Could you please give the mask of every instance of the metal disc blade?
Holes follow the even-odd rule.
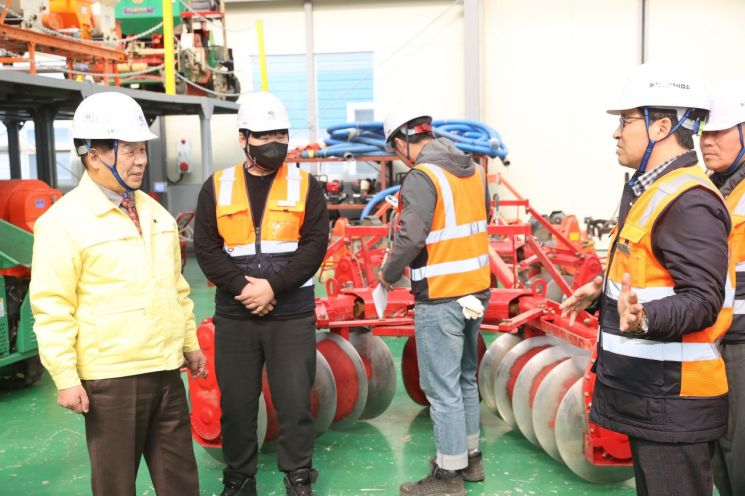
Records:
[[[539,445],[552,457],[558,461],[562,462],[556,443],[555,428],[557,411],[562,400],[573,384],[583,376],[589,356],[585,353],[581,353],[561,363],[549,372],[539,386],[536,392],[532,412],[532,423],[535,435]]]
[[[267,412],[263,395],[260,395],[258,404],[257,427],[257,435],[258,449],[262,448],[267,427]],[[224,464],[224,459],[222,447],[207,446],[203,446],[204,450],[214,459]]]
[[[357,421],[362,413],[367,399],[367,393],[368,383],[364,365],[360,356],[352,345],[346,340],[340,336],[329,332],[316,333],[316,347],[323,355],[330,367],[336,384],[337,401],[334,419],[331,426],[332,429],[339,430],[347,428]]]
[[[506,353],[497,370],[494,385],[494,396],[499,414],[504,421],[513,428],[517,427],[512,407],[512,398],[514,385],[523,367],[534,355],[547,348],[562,343],[558,340],[550,336],[540,336],[523,340]]]
[[[396,390],[396,371],[391,352],[381,338],[372,334],[368,328],[351,329],[350,336],[350,341],[359,354],[364,364],[368,380],[368,389],[366,402],[360,419],[370,419],[378,416],[386,410],[392,401]]]
[[[557,413],[556,422],[556,441],[562,460],[574,473],[583,479],[596,483],[609,483],[625,481],[633,476],[633,467],[600,466],[591,464],[585,457],[584,448],[584,435],[587,429],[587,423],[585,417],[582,393],[582,379],[579,379],[570,389],[562,400]]]
[[[512,408],[518,428],[531,443],[538,445],[533,426],[532,417],[532,412],[538,388],[547,375],[552,369],[572,355],[576,349],[568,345],[551,346],[538,353],[529,360],[522,369],[515,383],[512,399]]]
[[[552,279],[550,275],[547,274],[546,277],[547,284],[546,289],[546,298],[555,302],[560,303],[566,298],[566,296],[558,285],[555,280]],[[575,277],[569,275],[563,275],[564,279],[571,288]]]
[[[311,413],[314,419],[315,434],[317,438],[329,429],[333,420],[336,407],[336,386],[334,378],[328,363],[320,352],[316,349],[316,373],[310,396]],[[264,414],[263,429],[265,434],[261,438],[264,444],[259,446],[263,452],[276,452],[276,444],[279,434],[279,419],[271,398],[271,392],[267,381],[266,368],[263,373],[263,401],[260,401],[260,420],[262,407]]]
[[[221,447],[213,447],[203,446],[203,448],[208,455],[215,460],[221,463],[224,463],[224,459],[222,449]]]
[[[260,450],[267,453],[276,451],[276,444],[279,434],[279,421],[276,409],[273,403],[271,390],[268,381],[266,368],[264,367],[262,374],[262,392],[260,404],[264,403],[264,410],[266,413],[265,434],[263,438],[263,442]]]
[[[267,413],[266,404],[264,400],[263,395],[260,395],[258,403],[257,427],[257,431],[258,449],[262,448],[266,433],[267,429],[268,417]]]
[[[312,388],[310,401],[311,405],[311,412],[314,418],[315,434],[317,438],[331,427],[335,415],[337,400],[337,396],[336,383],[331,369],[327,361],[317,349],[316,354],[316,374]]]
[[[428,406],[429,402],[420,385],[419,379],[418,360],[416,350],[416,341],[414,336],[410,336],[407,340],[404,346],[401,359],[401,368],[402,380],[407,393],[412,400],[423,406]]]
[[[516,335],[505,333],[498,337],[490,346],[483,357],[479,367],[478,378],[479,391],[485,406],[495,415],[499,415],[494,394],[494,383],[497,370],[506,353],[522,340]]]

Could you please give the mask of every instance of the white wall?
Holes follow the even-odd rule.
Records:
[[[579,216],[610,217],[616,210],[625,170],[617,164],[612,136],[617,120],[604,112],[617,96],[630,69],[640,62],[641,0],[481,0],[481,74],[482,120],[499,130],[510,150],[511,168],[494,165],[542,212],[560,209]],[[463,6],[449,0],[313,0],[316,53],[360,51],[374,51],[374,91],[377,119],[382,119],[388,108],[407,94],[429,106],[436,117],[460,118],[464,113],[464,43]],[[723,77],[745,78],[739,47],[745,44],[745,32],[740,25],[745,16],[745,2],[739,0],[648,0],[647,59],[695,64],[712,79]],[[258,54],[255,21],[262,18],[267,55],[305,53],[305,20],[302,0],[258,1],[227,1],[228,44],[232,47],[244,92],[252,88],[251,56]],[[214,170],[233,164],[243,156],[235,141],[234,116],[213,118]],[[198,118],[168,119],[169,153],[175,153],[175,140],[181,135],[192,136],[192,155],[198,168],[185,182],[201,183]]]
[[[745,31],[742,26],[745,19],[745,3],[741,0],[707,0],[703,2],[692,0],[649,0],[649,20],[651,27],[648,42],[648,55],[651,60],[665,59],[676,62],[692,64],[706,76],[710,81],[722,78],[731,79],[745,79],[745,67],[742,56],[742,48],[745,44]]]
[[[483,31],[485,92],[482,100],[484,120],[499,129],[510,150],[511,166],[506,170],[500,168],[508,180],[542,212],[561,210],[581,216],[610,217],[617,206],[624,173],[615,159],[615,142],[610,138],[618,120],[604,113],[608,102],[618,95],[627,71],[637,63],[639,55],[638,2],[634,0],[557,0],[537,2],[506,0],[491,2],[484,1]]]
[[[630,69],[640,62],[641,42],[641,0],[548,0],[527,2],[522,0],[482,0],[483,7],[484,87],[482,100],[484,120],[498,128],[510,149],[513,164],[505,176],[544,213],[558,208],[582,216],[609,217],[618,207],[624,169],[617,164],[612,136],[617,120],[605,114],[606,105],[617,96]],[[745,44],[745,33],[741,27],[745,14],[745,3],[740,0],[647,0],[647,60],[695,65],[709,80],[745,77],[745,66],[741,62],[740,48]]]
[[[336,0],[315,0],[314,5],[314,40],[316,53],[374,51],[374,91],[376,118],[382,120],[388,108],[406,95],[431,106],[433,113],[448,117],[463,115],[463,75],[462,44],[463,34],[462,7],[451,0],[430,1],[426,0],[355,2]],[[284,1],[268,2],[228,2],[226,7],[227,44],[232,48],[237,72],[244,93],[252,90],[253,80],[251,57],[258,55],[256,20],[262,19],[266,55],[305,54],[305,18],[303,1]],[[183,180],[180,186],[170,188],[173,194],[185,186],[203,182],[200,153],[199,118],[194,117],[171,117],[166,119],[168,169],[170,178],[177,178],[176,143],[182,137],[190,138],[194,172]],[[233,165],[242,159],[242,152],[237,143],[235,116],[214,116],[212,122],[214,170]]]

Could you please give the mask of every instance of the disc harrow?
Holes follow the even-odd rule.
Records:
[[[480,334],[479,392],[487,408],[586,481],[604,483],[632,478],[630,446],[626,437],[587,422],[595,377],[591,370],[598,329],[597,318],[583,311],[572,324],[560,315],[559,304],[561,299],[602,272],[602,263],[591,247],[564,217],[560,227],[540,215],[501,177],[500,182],[516,199],[498,201],[499,211],[489,225],[492,287],[481,330],[499,335],[488,348]],[[389,224],[385,215],[378,221],[356,226],[344,221],[336,226],[319,276],[326,286],[326,296],[316,298],[317,372],[310,400],[318,436],[328,429],[346,429],[358,420],[373,418],[384,413],[394,397],[396,385],[394,360],[382,337],[406,337],[401,360],[402,380],[407,393],[419,405],[428,405],[428,399],[420,387],[413,319],[415,303],[408,286],[391,289],[382,319],[377,316],[372,294],[394,220]],[[190,379],[193,434],[198,443],[210,450],[221,446],[219,392],[214,373],[214,325],[207,318],[198,329],[199,340],[209,359],[209,373],[207,379]],[[265,448],[271,450],[279,432],[269,386],[264,379],[263,400],[265,418],[260,413],[259,434]],[[531,223],[505,218],[503,211],[513,207],[531,217]],[[543,233],[541,242],[533,235],[538,225]]]

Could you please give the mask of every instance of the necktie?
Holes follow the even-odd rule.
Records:
[[[142,232],[137,211],[135,207],[133,199],[128,197],[122,199],[121,205],[127,214],[133,222],[138,231],[141,236]]]

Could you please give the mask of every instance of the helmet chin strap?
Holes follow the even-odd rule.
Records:
[[[741,122],[737,126],[738,129],[741,148],[737,156],[733,162],[725,172],[721,173],[726,176],[730,174],[736,170],[739,166],[742,159],[745,154],[745,140],[743,136],[743,126]]]
[[[113,146],[114,156],[114,163],[110,165],[105,161],[104,161],[100,155],[95,154],[98,158],[111,172],[116,180],[125,190],[124,197],[129,198],[134,190],[122,179],[117,170],[116,166],[118,159],[118,148],[119,140],[114,140]],[[86,140],[86,147],[89,153],[94,153],[89,144]]]
[[[645,126],[648,138],[648,144],[642,159],[639,169],[639,176],[645,173],[649,158],[654,147],[657,142],[649,138],[649,112],[648,107],[643,107],[643,111]],[[683,124],[688,118],[692,110],[691,108],[688,108],[683,115],[663,139],[663,140],[675,133]],[[638,176],[634,175],[629,182],[630,187],[636,182]]]

